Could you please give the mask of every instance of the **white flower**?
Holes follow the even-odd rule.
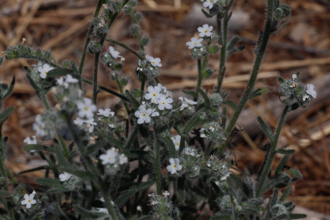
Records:
[[[158,117],[160,115],[159,112],[156,111],[156,109],[151,109],[152,111],[151,116],[154,117]]]
[[[157,201],[153,201],[152,200],[151,205],[155,205],[159,203]]]
[[[66,172],[64,172],[64,173],[59,175],[59,178],[61,182],[64,182],[70,179],[72,175],[73,174],[70,174]]]
[[[112,111],[110,111],[112,110],[108,108],[104,110],[103,109],[99,109],[97,115],[100,115],[105,117],[114,116],[115,113]]]
[[[83,122],[87,125],[86,126],[91,134],[91,132],[93,132],[95,124],[96,126],[97,124],[98,123],[94,122],[94,118],[91,118],[86,120]]]
[[[210,37],[212,34],[213,26],[209,26],[208,24],[204,24],[202,27],[198,27],[198,31],[200,32],[199,35],[201,37],[205,37],[203,36]]]
[[[231,172],[228,172],[224,174],[221,178],[222,181],[225,180],[230,176]]]
[[[164,197],[167,197],[171,194],[167,191],[164,191],[163,194]]]
[[[310,95],[314,98],[316,98],[317,93],[316,92],[314,89],[315,88],[313,84],[307,84],[307,88],[306,93]]]
[[[204,132],[205,132],[205,128],[201,128],[200,131],[200,137],[202,138],[206,138],[207,137]]]
[[[113,146],[111,149],[107,150],[106,154],[104,154],[100,155],[100,159],[102,160],[102,164],[104,165],[109,163],[110,164],[114,164],[116,161],[117,154],[118,154],[115,148]]]
[[[175,149],[178,150],[179,150],[180,147],[181,137],[180,135],[176,135],[175,137],[171,137],[172,140],[175,146]]]
[[[137,206],[137,211],[143,212],[142,211],[142,210],[141,206]]]
[[[179,164],[180,162],[178,158],[170,158],[169,163],[170,161],[170,165],[167,166],[167,170],[170,172],[172,173],[170,174],[174,174],[176,173],[182,169],[182,166]]]
[[[59,78],[56,80],[59,86],[60,85],[64,85],[65,84],[64,79],[64,77],[60,77],[62,78]],[[54,86],[53,88],[55,88]]]
[[[115,59],[119,57],[121,57],[119,52],[115,50],[111,45],[109,48],[109,51],[112,57]]]
[[[122,164],[120,165],[127,163],[128,162],[128,158],[123,154],[122,153],[119,157],[119,164]]]
[[[194,149],[191,147],[186,147],[185,150],[185,154],[188,155],[193,156],[194,158],[195,154]]]
[[[38,66],[38,70],[40,73],[40,77],[44,79],[47,77],[47,73],[51,70],[54,69],[54,68],[47,64],[42,64],[44,65]]]
[[[37,141],[36,136],[32,136],[32,139],[29,138],[31,137],[27,137],[24,139],[24,143],[29,144],[27,145],[32,144],[37,144]]]
[[[84,117],[91,118],[94,116],[94,112],[96,111],[96,106],[93,104],[92,103],[91,99],[85,97],[83,102],[78,102],[77,106],[79,111],[78,112],[78,116],[82,118]]]
[[[30,207],[38,201],[34,200],[34,194],[32,193],[33,194],[28,195],[30,194],[25,194],[24,196],[24,200],[21,201],[22,206],[23,205],[26,205],[26,208],[29,208],[27,209],[32,208]]]
[[[147,57],[147,58],[150,63],[155,67],[162,67],[161,60],[160,58],[154,58],[150,56]]]
[[[164,108],[168,109],[172,109],[172,105],[170,103],[174,102],[173,101],[173,99],[172,98],[168,98],[164,95],[160,96],[160,97],[158,101],[158,109],[160,110],[164,110]]]
[[[73,77],[69,74],[68,73],[65,79],[66,83],[77,83],[78,81],[79,80]]]
[[[303,96],[303,101],[307,101],[305,100],[309,99],[310,96],[306,94]]]
[[[97,211],[100,212],[108,214],[108,209],[106,208],[97,208]]]
[[[293,73],[292,78],[294,82],[297,78],[297,75],[295,74],[294,75]]]
[[[44,136],[46,134],[44,130],[45,126],[45,123],[41,121],[42,119],[41,115],[37,115],[35,119],[35,123],[33,125],[33,130],[37,131],[36,132],[36,135],[39,136]]]
[[[148,92],[146,93],[145,98],[147,100],[151,100],[152,103],[158,104],[158,99],[159,99],[161,95],[160,91],[161,93],[162,88],[158,86],[152,87],[153,86],[149,86],[147,89]]]
[[[138,124],[149,123],[151,120],[150,116],[152,112],[152,110],[150,109],[146,109],[145,105],[141,105],[138,110],[138,111],[135,112],[135,115],[138,119]]]
[[[198,103],[194,101],[186,98],[187,97],[182,98],[184,97],[179,97],[179,99],[182,103],[181,108],[180,106],[180,111],[181,111],[190,105],[195,105]]]
[[[85,120],[82,119],[78,117],[73,121],[74,123],[75,124],[79,126],[82,126],[85,121]]]
[[[207,0],[203,3],[203,7],[207,8],[212,9],[212,8],[214,5],[216,0]]]
[[[203,39],[198,39],[193,37],[192,39],[191,37],[191,41],[189,41],[185,44],[190,47],[189,48],[189,49],[193,49],[195,47],[202,47],[201,41],[202,43]]]

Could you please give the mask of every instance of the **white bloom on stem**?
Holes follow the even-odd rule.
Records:
[[[195,154],[194,149],[191,147],[186,147],[185,150],[185,154],[188,155],[193,156],[194,158]]]
[[[59,78],[56,80],[58,85],[65,85],[64,79],[66,78],[62,77],[60,78]],[[54,88],[54,87],[53,86],[53,88]]]
[[[45,126],[45,124],[46,123],[42,122],[42,118],[41,115],[37,115],[35,119],[35,123],[33,125],[33,130],[37,131],[36,132],[36,135],[39,136],[44,136],[46,134],[44,130]]]
[[[202,138],[206,138],[207,137],[204,132],[205,132],[205,128],[201,128],[200,131],[200,137]]]
[[[294,82],[297,78],[297,75],[295,74],[294,75],[293,73],[292,78]]]
[[[128,158],[123,154],[120,154],[119,159],[119,164],[123,165],[124,164],[128,162]]]
[[[305,100],[309,99],[310,96],[306,94],[303,96],[303,101],[307,101]]]
[[[79,111],[78,112],[78,116],[82,118],[84,117],[88,118],[92,118],[94,116],[94,112],[95,112],[97,108],[96,107],[93,103],[92,105],[92,100],[88,98],[84,98],[84,101],[82,102],[78,102],[77,106]]]
[[[164,95],[160,96],[160,97],[158,101],[158,109],[160,110],[164,110],[165,108],[168,109],[172,109],[172,105],[170,104],[174,101],[173,100],[172,98],[168,98]]]
[[[70,179],[72,175],[73,174],[70,174],[66,172],[64,172],[64,173],[59,175],[59,178],[61,182],[64,182]]]
[[[78,83],[78,79],[77,79],[73,77],[69,74],[68,73],[65,79],[66,83]]]
[[[111,149],[107,150],[106,154],[104,154],[100,155],[100,160],[101,158],[102,162],[103,165],[108,164],[114,164],[116,162],[116,158],[118,154],[115,148],[113,146]]]
[[[91,134],[91,132],[93,132],[95,124],[96,126],[97,124],[98,123],[94,122],[94,118],[91,118],[86,120],[83,122],[87,125],[86,126]]]
[[[167,191],[164,191],[163,194],[164,197],[167,197],[171,194]]]
[[[228,172],[224,174],[221,178],[222,181],[226,180],[229,176],[230,176],[231,172]]]
[[[152,87],[154,86],[149,86],[147,89],[148,92],[146,93],[145,98],[147,100],[151,100],[152,103],[158,104],[158,99],[159,99],[161,95],[160,91],[161,93],[162,88],[158,86]]]
[[[141,105],[138,110],[138,111],[135,112],[135,115],[138,119],[138,124],[149,123],[151,121],[151,117],[150,116],[152,112],[152,110],[150,109],[146,109],[146,106],[145,105]]]
[[[32,139],[29,138],[31,137],[27,137],[24,139],[24,143],[29,144],[27,145],[32,144],[37,144],[37,141],[36,136],[32,136]]]
[[[181,111],[190,105],[195,105],[198,103],[194,101],[186,98],[187,97],[179,97],[179,99],[182,103],[181,108],[180,106],[180,111]]]
[[[51,70],[54,69],[54,68],[47,64],[42,64],[44,65],[38,66],[38,70],[40,73],[40,77],[44,79],[47,77],[47,73]]]
[[[176,173],[182,169],[182,166],[179,164],[180,162],[178,158],[170,158],[169,163],[170,161],[170,165],[167,166],[168,173],[169,172],[171,172],[171,174],[175,174]]]
[[[119,52],[115,50],[111,45],[109,48],[109,51],[112,57],[115,59],[119,57],[121,57]]]
[[[307,88],[306,93],[310,95],[314,98],[316,98],[317,93],[316,92],[314,89],[315,88],[313,84],[307,84]]]
[[[103,109],[99,109],[97,115],[100,115],[105,117],[114,116],[115,113],[112,111],[110,111],[112,110],[108,108],[104,110]]]
[[[156,109],[151,109],[152,111],[151,116],[154,117],[158,117],[160,115],[159,112],[156,111]]]
[[[203,3],[203,7],[207,8],[212,9],[214,5],[216,0],[207,0]]]
[[[161,60],[160,58],[153,58],[152,56],[148,56],[147,58],[150,63],[155,67],[162,67]]]
[[[78,117],[73,121],[74,123],[75,124],[79,126],[82,126],[85,121],[85,120],[82,119]]]
[[[202,43],[203,39],[198,39],[193,37],[192,39],[191,37],[191,41],[189,41],[185,44],[190,47],[189,48],[189,49],[193,49],[195,47],[202,47],[201,41]]]
[[[177,136],[171,137],[171,139],[173,142],[175,146],[175,149],[178,150],[179,150],[180,147],[181,137],[180,135],[175,135]]]
[[[202,27],[198,27],[198,31],[200,32],[199,35],[201,37],[206,37],[204,36],[209,37],[212,35],[213,26],[209,26],[208,24],[204,24]]]
[[[31,193],[33,194],[28,195],[30,194],[25,194],[24,196],[24,200],[21,201],[21,204],[26,206],[26,208],[29,208],[27,209],[31,208],[31,206],[37,202],[34,198],[34,195],[36,194]]]

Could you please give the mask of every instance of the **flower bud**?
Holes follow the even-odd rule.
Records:
[[[209,98],[211,106],[214,107],[218,107],[222,104],[223,100],[223,99],[220,94],[216,93],[212,93],[214,94],[211,94]]]
[[[88,51],[92,54],[95,54],[100,52],[101,50],[101,46],[99,42],[94,42],[96,41],[92,42],[91,42],[88,47]]]

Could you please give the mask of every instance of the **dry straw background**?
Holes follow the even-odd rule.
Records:
[[[326,0],[305,0],[293,1],[285,0],[292,8],[292,18],[286,29],[278,36],[272,36],[256,87],[270,86],[274,92],[249,102],[238,123],[245,129],[235,141],[235,151],[239,170],[257,173],[265,153],[260,149],[267,140],[261,132],[256,120],[258,114],[275,129],[279,113],[282,108],[276,89],[278,85],[277,77],[290,78],[293,73],[300,71],[303,83],[313,83],[317,88],[318,96],[308,107],[291,113],[288,117],[280,139],[280,147],[288,146],[298,152],[292,157],[288,165],[301,171],[305,179],[297,182],[293,188],[291,198],[298,205],[330,216],[330,157],[329,153],[330,143],[330,54],[330,2]],[[35,48],[39,46],[44,50],[51,49],[54,57],[61,63],[65,58],[79,62],[87,30],[96,5],[97,0],[0,0],[0,52],[5,51],[6,47],[16,45],[26,37],[26,44]],[[196,32],[198,26],[207,23],[216,26],[213,21],[205,19],[196,5],[201,3],[197,0],[140,0],[137,9],[143,12],[142,33],[151,37],[149,45],[146,49],[147,54],[161,58],[163,66],[160,72],[160,79],[167,88],[173,91],[175,97],[182,95],[181,90],[195,87],[197,76],[197,66],[185,44]],[[26,175],[15,175],[20,171],[40,165],[39,156],[31,156],[22,150],[24,137],[34,135],[32,125],[35,115],[44,111],[42,105],[27,81],[23,66],[30,66],[36,62],[23,60],[8,61],[0,67],[0,77],[3,82],[10,83],[12,76],[16,76],[17,82],[12,96],[6,100],[5,106],[15,106],[15,111],[6,123],[3,131],[9,138],[6,164],[19,180],[37,187],[33,179],[44,173],[36,172]],[[224,88],[230,92],[230,97],[237,103],[247,81],[254,57],[253,50],[259,31],[263,26],[265,0],[236,0],[230,31],[230,37],[234,35],[243,37],[241,43],[246,45],[246,50],[230,57],[227,67],[227,75],[224,82]],[[131,23],[130,17],[122,14],[112,27],[108,36],[138,49],[137,40],[132,36],[127,28]],[[139,85],[135,76],[136,58],[123,49],[115,46],[126,59],[123,74],[132,79],[126,89],[134,88]],[[117,106],[118,99],[106,93],[101,92],[99,98],[99,107],[110,107],[123,117],[121,108]],[[101,65],[99,84],[117,90],[116,84],[110,80],[109,71]],[[93,59],[87,59],[83,76],[91,79]],[[203,82],[203,88],[211,90],[215,85],[217,75]],[[217,69],[218,64],[217,55],[210,58],[210,67]]]

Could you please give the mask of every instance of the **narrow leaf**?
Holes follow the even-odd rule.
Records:
[[[295,153],[295,150],[287,150],[283,149],[279,149],[275,152],[286,155],[290,155]]]
[[[285,155],[281,160],[277,167],[276,166],[275,176],[283,171],[284,167],[286,164],[290,156],[291,155]]]
[[[66,188],[61,184],[60,180],[56,179],[42,178],[36,178],[35,181],[40,184],[43,185],[56,188],[57,189],[64,191],[66,191]]]
[[[137,110],[139,108],[140,104],[132,94],[127,90],[125,92],[127,97],[130,102],[131,104],[132,102],[133,107]]]
[[[47,74],[47,77],[51,77],[66,76],[68,74],[73,75],[73,71],[69,69],[63,68],[58,68],[50,70]]]
[[[24,150],[28,152],[35,150],[36,151],[43,151],[50,152],[54,153],[55,152],[54,148],[48,147],[38,144],[29,144],[31,145],[27,145],[23,147]]]
[[[9,192],[4,190],[0,190],[0,197],[3,198],[7,198],[11,196]]]
[[[271,130],[259,115],[257,119],[263,131],[269,138],[273,143],[274,140],[274,136],[272,131]]]
[[[12,107],[8,108],[1,113],[0,116],[0,124],[2,124],[10,115],[11,114],[13,113],[15,109],[13,108],[15,107]]]
[[[77,169],[68,167],[64,167],[62,166],[59,168],[65,172],[72,174],[75,176],[82,178],[80,179],[89,180],[95,180],[95,177],[88,172],[84,170]]]
[[[205,102],[206,107],[210,108],[210,102],[208,97],[204,91],[197,87],[196,88],[196,89],[202,96]]]
[[[15,75],[12,80],[11,84],[8,89],[6,93],[3,97],[2,100],[4,100],[12,93],[15,83]]]
[[[230,181],[231,179],[233,183],[234,182],[244,194],[248,197],[249,195],[249,190],[246,184],[237,176],[233,174],[230,175]]]
[[[78,205],[74,205],[75,211],[79,213],[81,215],[85,217],[83,218],[90,218],[95,219],[107,216],[108,215],[107,213],[92,211],[86,209]]]
[[[34,168],[23,171],[18,173],[18,175],[31,172],[42,170],[46,169],[50,169],[53,168],[47,165],[42,165],[44,166],[41,166]]]

